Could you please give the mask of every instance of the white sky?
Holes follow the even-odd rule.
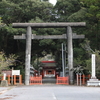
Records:
[[[48,1],[54,5],[56,4],[57,0],[50,0]]]

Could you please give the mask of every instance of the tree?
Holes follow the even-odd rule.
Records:
[[[54,13],[56,16],[55,15],[55,20],[59,22],[68,22],[67,18],[72,14],[80,10],[80,2],[79,4],[78,0],[58,0],[54,8]]]
[[[32,19],[36,19],[36,17],[38,17],[42,19],[42,20],[46,22],[49,21],[50,21],[51,14],[51,10],[53,6],[53,5],[48,2],[40,2],[40,0],[16,0],[18,1],[14,0],[13,1],[11,0],[2,0],[0,3],[0,15],[2,16],[3,22],[7,24],[7,25],[14,22],[27,22]]]
[[[91,48],[94,49],[100,50],[100,47],[97,45],[100,45],[100,42],[98,42],[100,39],[100,33],[99,35],[100,31],[100,26],[99,28],[100,24],[100,5],[99,0],[90,0],[92,1],[88,0],[80,0],[80,1],[82,5],[82,8],[83,6],[86,10],[86,14],[83,16],[86,16],[86,21],[87,23],[85,31],[86,36],[90,41]]]
[[[42,1],[44,2],[40,2],[40,0],[16,0],[18,1],[14,0],[13,1],[11,0],[2,0],[0,3],[0,15],[2,19],[2,22],[5,23],[5,27],[0,28],[0,51],[3,50],[5,51],[8,56],[11,53],[15,53],[13,54],[17,53],[23,60],[24,61],[25,44],[25,40],[14,40],[13,37],[15,35],[19,35],[23,33],[26,33],[26,30],[24,29],[17,29],[11,28],[13,27],[9,24],[12,24],[14,22],[32,22],[33,19],[35,23],[36,22],[39,22],[36,20],[41,20],[43,22],[49,22],[51,21],[50,17],[51,19],[51,10],[53,6],[53,5],[48,2]],[[42,47],[44,46],[39,47],[40,45],[39,41],[35,40],[34,41],[33,48],[35,45],[34,51],[36,48],[36,52],[35,50],[34,54],[38,52],[39,53],[41,53],[44,48]],[[47,34],[47,31],[49,30],[44,31],[45,29],[41,31],[40,29],[34,29],[33,31],[34,35],[35,33],[38,34]]]
[[[85,69],[89,70],[90,72],[91,70],[91,62],[92,64],[91,59],[91,55],[94,54],[96,55],[96,68],[97,74],[100,74],[100,50],[96,50],[95,48],[95,50],[91,49],[90,45],[90,41],[88,40],[87,40],[82,44],[81,45],[84,50],[86,50],[86,53],[88,57],[89,58],[85,59],[86,65]]]
[[[76,22],[85,21],[86,23],[86,27],[84,28],[71,28],[73,29],[73,33],[81,34],[85,34],[85,36],[89,41],[90,39],[90,46],[92,50],[100,50],[100,42],[98,42],[100,39],[100,16],[99,12],[100,8],[100,5],[99,0],[57,0],[57,2],[55,6],[54,6],[48,2],[45,2],[48,0],[4,0],[0,1],[0,15],[1,19],[0,21],[6,26],[2,27],[0,22],[0,51],[4,50],[7,56],[8,55],[12,53],[20,56],[20,61],[24,62],[25,54],[25,40],[14,40],[13,37],[15,35],[21,35],[22,33],[26,33],[26,29],[16,29],[12,28],[11,24],[14,22],[39,22]],[[62,42],[66,42],[66,40],[36,40],[32,41],[32,60],[35,60],[36,56],[37,53],[39,57],[43,56],[42,53],[45,49],[46,53],[51,53],[56,56],[56,59],[59,63],[61,57],[59,57]],[[73,41],[74,51],[74,61],[77,66],[78,64],[83,66],[87,64],[86,63],[85,61],[88,60],[89,56],[80,46],[79,43],[81,42],[82,44],[83,40],[75,40]],[[66,33],[66,28],[55,28],[57,29],[51,28],[48,29],[44,28],[45,29],[34,28],[32,31],[33,34],[40,35],[60,35]]]
[[[1,51],[0,54],[0,75],[3,69],[4,70],[10,68],[8,67],[14,65],[17,58],[18,57],[13,54],[11,54],[7,57],[4,52]]]

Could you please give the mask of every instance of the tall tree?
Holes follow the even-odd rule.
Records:
[[[100,50],[100,47],[97,45],[100,45],[100,42],[98,42],[100,39],[100,33],[99,35],[100,31],[100,26],[99,28],[100,24],[100,5],[99,0],[90,0],[92,1],[86,0],[80,0],[83,7],[87,9],[87,13],[83,16],[86,16],[87,24],[87,28],[85,32],[86,32],[86,35],[90,41],[91,48],[94,49]]]
[[[42,20],[46,22],[46,21],[50,21],[51,11],[51,10],[53,6],[53,5],[48,2],[40,2],[40,0],[30,0],[32,1],[28,0],[23,0],[25,1],[21,0],[22,1],[16,0],[18,1],[14,0],[13,1],[11,0],[2,0],[0,3],[0,15],[2,16],[3,22],[7,24],[15,22],[27,22],[32,19],[35,19],[37,17],[41,18]],[[46,15],[48,16],[45,16]]]
[[[2,70],[9,69],[8,67],[14,65],[15,62],[17,58],[18,57],[13,54],[11,54],[7,57],[4,52],[0,52],[0,75],[2,71]]]
[[[54,13],[56,16],[55,15],[56,18],[55,19],[60,22],[64,22],[68,21],[67,18],[72,14],[76,12],[80,9],[80,2],[79,4],[78,0],[57,0],[57,2],[54,8]]]

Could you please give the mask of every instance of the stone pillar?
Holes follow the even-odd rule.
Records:
[[[69,75],[69,80],[70,84],[73,84],[73,72],[71,70],[73,67],[73,50],[72,37],[72,30],[70,26],[68,26],[67,29],[67,36],[68,40],[67,38],[68,42],[68,61]]]
[[[95,54],[92,54],[91,59],[91,64],[92,68],[90,69],[92,69],[91,73],[92,71],[91,76],[91,80],[90,78],[88,82],[87,80],[87,86],[100,86],[100,82],[96,77],[96,73],[95,75],[96,69],[95,71],[96,67],[96,65],[95,61],[96,63],[95,58]]]
[[[95,61],[95,54],[92,54],[92,58],[91,56],[92,59],[91,60],[92,64],[91,62],[92,70],[91,79],[96,79],[96,74],[95,76],[96,69],[95,71],[96,66]]]
[[[26,51],[25,64],[25,85],[29,85],[29,81],[30,73],[30,69],[31,55],[31,39],[32,31],[30,26],[27,27],[26,40]]]

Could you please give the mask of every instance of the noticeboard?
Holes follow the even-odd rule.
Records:
[[[12,75],[20,75],[20,70],[12,70]]]

